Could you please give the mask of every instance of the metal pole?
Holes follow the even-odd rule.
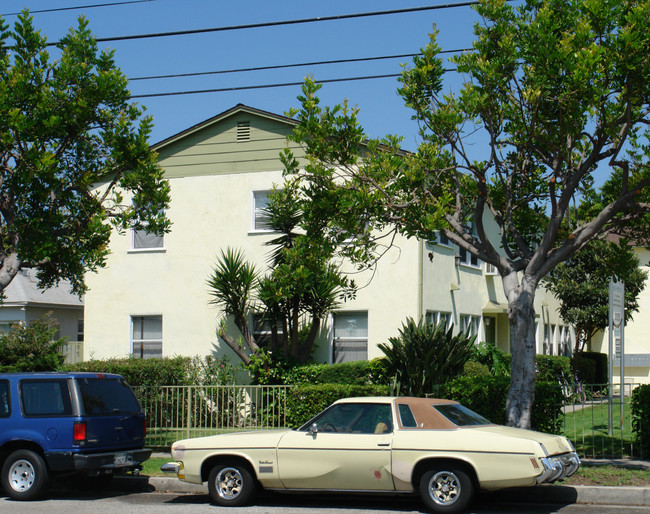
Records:
[[[613,319],[613,310],[612,306],[613,302],[613,280],[610,278],[609,289],[609,319],[608,323],[609,329],[609,348],[608,371],[608,381],[609,385],[608,390],[608,435],[613,437],[613,367],[614,353],[613,346],[614,348]]]

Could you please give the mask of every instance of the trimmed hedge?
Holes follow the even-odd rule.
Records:
[[[288,390],[287,394],[286,415],[286,425],[292,428],[297,428],[305,423],[314,416],[338,399],[349,397],[388,396],[388,386],[368,385],[333,384],[321,384],[319,385],[299,385]]]
[[[548,355],[536,355],[536,363],[537,369],[536,380],[542,382],[547,381],[557,383],[558,379],[562,376],[567,378],[571,376],[571,360],[569,357]]]
[[[631,401],[632,409],[632,423],[636,439],[639,443],[641,452],[641,457],[647,459],[650,457],[650,385],[647,384],[638,386],[633,392]]]
[[[457,401],[497,424],[505,424],[506,416],[506,399],[510,381],[508,377],[477,376],[473,377],[461,377],[441,387],[440,392],[441,397]],[[536,382],[535,397],[531,422],[531,429],[549,433],[556,433],[560,431],[562,426],[561,407],[563,400],[561,390],[555,382]]]

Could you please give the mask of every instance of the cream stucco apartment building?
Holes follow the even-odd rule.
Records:
[[[85,359],[133,355],[137,357],[216,354],[234,356],[226,344],[218,340],[215,331],[220,314],[211,303],[206,283],[221,250],[230,247],[241,249],[248,259],[264,270],[268,248],[263,245],[272,235],[260,224],[259,209],[265,205],[267,191],[282,183],[282,168],[278,155],[296,121],[283,116],[240,105],[154,145],[171,187],[171,202],[168,215],[173,224],[171,232],[162,238],[134,232],[112,235],[107,266],[96,274],[87,275],[88,292],[85,301],[85,336],[84,355]],[[341,305],[326,325],[313,356],[318,363],[375,358],[381,354],[376,345],[396,335],[407,317],[444,320],[458,327],[468,327],[482,339],[509,351],[509,329],[501,280],[488,266],[443,240],[429,242],[403,238],[381,259],[372,277],[355,277],[356,282],[367,286],[360,289],[355,300]],[[540,289],[536,297],[538,353],[564,354],[572,342],[572,331],[562,323],[557,313],[557,303],[551,295]]]

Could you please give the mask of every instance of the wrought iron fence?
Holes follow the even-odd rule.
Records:
[[[285,427],[286,399],[288,386],[252,386],[238,385],[216,386],[187,386],[133,387],[136,395],[140,401],[146,416],[147,426],[147,446],[157,448],[169,448],[175,440],[236,431]]]
[[[627,383],[623,385],[623,397],[621,401],[620,384],[613,384],[612,389],[612,402],[610,408],[608,384],[582,385],[577,383],[561,386],[565,401],[562,407],[563,417],[563,433],[571,440],[580,456],[586,458],[618,459],[635,458],[648,459],[649,455],[643,455],[642,448],[638,443],[632,425],[630,400],[634,389],[639,384]]]

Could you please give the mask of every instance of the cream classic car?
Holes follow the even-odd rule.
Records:
[[[476,490],[488,490],[553,482],[572,475],[579,468],[580,460],[571,443],[564,437],[496,425],[454,401],[403,397],[374,397],[370,398],[349,398],[337,401],[297,430],[268,430],[218,435],[177,441],[171,447],[173,461],[162,466],[163,471],[175,472],[182,481],[198,484],[207,482],[210,495],[215,503],[227,506],[238,506],[250,503],[259,487],[271,490],[406,493],[418,493],[428,509],[434,512],[461,512],[470,503]]]

